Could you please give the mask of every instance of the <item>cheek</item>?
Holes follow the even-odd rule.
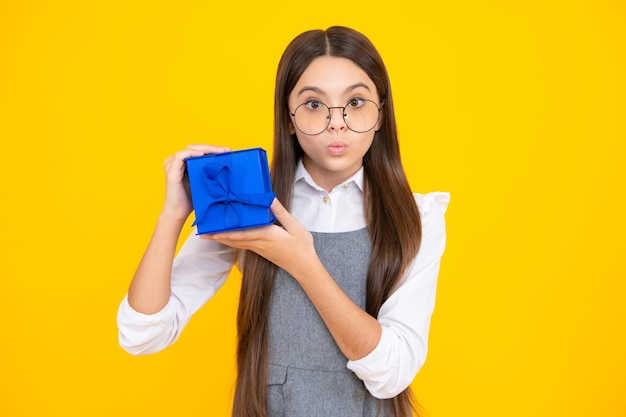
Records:
[[[312,141],[304,139],[304,141],[296,132],[293,139],[297,141],[303,151],[306,153],[312,152],[315,149],[310,145],[312,145]]]
[[[372,144],[376,138],[376,133],[373,131],[372,130],[372,134],[366,137],[364,137],[361,143],[362,145],[362,147],[366,149],[367,152],[372,145]]]

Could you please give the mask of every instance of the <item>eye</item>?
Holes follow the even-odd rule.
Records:
[[[306,108],[310,110],[317,110],[324,107],[324,105],[321,101],[317,100],[310,100],[304,103]]]
[[[364,100],[360,98],[356,97],[351,99],[350,99],[347,104],[346,107],[352,107],[356,108],[360,107],[364,104]]]

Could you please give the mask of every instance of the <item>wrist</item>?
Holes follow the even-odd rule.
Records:
[[[190,214],[184,215],[166,210],[163,210],[160,214],[158,219],[158,223],[164,225],[168,225],[171,227],[181,228],[184,224],[189,216]]]
[[[289,272],[300,285],[304,287],[308,285],[312,282],[319,282],[324,276],[329,274],[317,256],[317,254],[314,256],[302,259],[298,262],[294,262],[294,265]]]

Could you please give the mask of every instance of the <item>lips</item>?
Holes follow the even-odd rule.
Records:
[[[329,153],[334,156],[338,156],[342,155],[346,152],[347,148],[347,144],[341,141],[333,141],[328,147]]]

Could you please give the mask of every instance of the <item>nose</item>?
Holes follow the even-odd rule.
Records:
[[[334,130],[336,129],[341,130],[345,130],[347,126],[346,125],[344,117],[344,113],[345,109],[342,107],[329,107],[329,116],[330,120],[329,123],[328,128]]]

